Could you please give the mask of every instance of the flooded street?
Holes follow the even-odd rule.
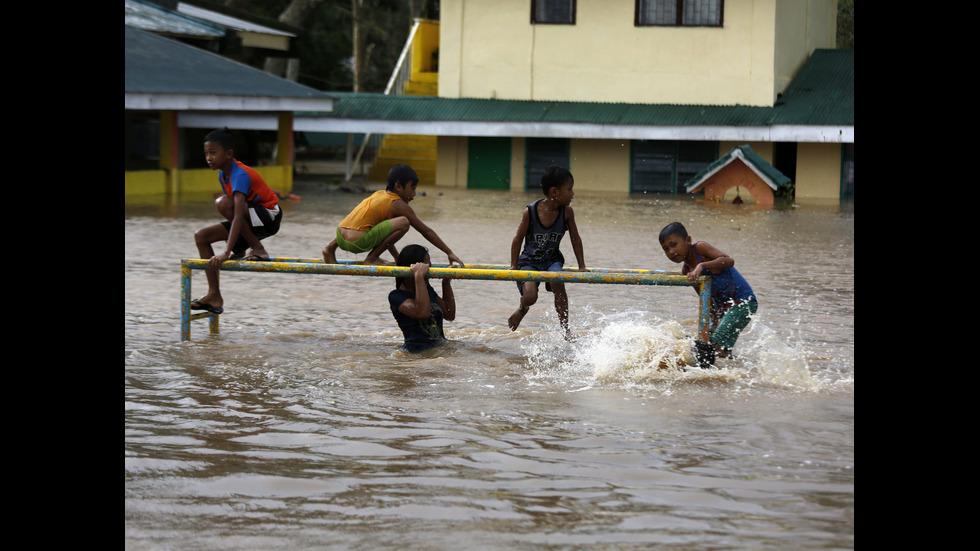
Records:
[[[449,344],[415,355],[399,350],[403,337],[387,305],[394,278],[307,274],[222,272],[223,313],[218,334],[209,334],[206,320],[193,320],[190,341],[180,342],[180,259],[197,257],[193,232],[219,220],[209,201],[166,207],[129,205],[126,211],[125,430],[125,528],[127,549],[341,550],[413,549],[520,550],[557,549],[854,549],[854,207],[776,207],[701,203],[687,197],[610,195],[576,191],[573,205],[588,267],[679,270],[663,253],[656,236],[668,222],[682,221],[695,241],[704,240],[731,255],[760,300],[758,312],[735,346],[736,357],[706,371],[685,364],[697,325],[698,295],[689,287],[566,283],[573,343],[564,341],[550,293],[544,292],[514,333],[506,319],[518,307],[519,293],[511,281],[454,280],[457,318],[445,324]],[[541,194],[421,187],[411,207],[466,263],[509,264],[510,246],[524,207]],[[303,201],[287,201],[280,234],[263,241],[272,257],[318,258],[338,222],[366,195],[307,186],[293,190]],[[446,264],[446,256],[413,230],[396,246],[418,243],[429,247],[433,264]],[[203,271],[192,275],[192,298],[207,290]],[[561,243],[567,266],[576,266],[568,237]],[[337,259],[364,259],[341,250]]]

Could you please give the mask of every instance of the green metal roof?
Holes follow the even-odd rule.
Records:
[[[458,98],[445,98],[425,96],[388,95],[374,93],[330,92],[339,100],[330,114],[296,113],[300,115],[348,119],[376,119],[406,121],[585,123],[613,125],[754,126],[793,125],[853,125],[853,50],[817,50],[773,107],[746,106],[647,104]]]
[[[376,93],[330,92],[339,100],[333,112],[323,115],[336,118],[420,121],[517,122],[618,124],[625,125],[768,125],[772,110],[768,107],[659,105],[616,103],[456,98],[446,98],[423,96],[387,95]]]
[[[723,168],[737,159],[740,159],[765,181],[773,190],[790,185],[791,179],[780,172],[752,150],[749,145],[743,145],[734,148],[729,152],[712,163],[684,184],[688,193],[692,193],[712,176]]]
[[[800,70],[786,90],[777,100],[773,110],[772,124],[813,125],[841,125],[854,126],[854,49],[821,49],[814,52],[808,61]]]
[[[332,98],[333,95],[296,83],[201,49],[125,25],[125,92],[151,94],[196,94],[217,96],[295,98]]]
[[[154,3],[140,0],[125,0],[125,24],[147,31],[161,33],[167,35],[192,37],[197,38],[220,38],[226,35],[225,28],[203,20],[177,12]]]

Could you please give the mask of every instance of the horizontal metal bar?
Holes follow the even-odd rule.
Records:
[[[472,265],[462,268],[436,264],[430,267],[428,274],[432,279],[465,279],[515,281],[564,282],[606,284],[692,286],[686,275],[675,272],[597,268],[590,268],[586,272],[567,268],[559,271],[509,270],[509,266],[488,264]],[[410,267],[387,265],[362,265],[350,261],[328,264],[316,259],[273,258],[268,261],[251,261],[233,260],[225,261],[220,268],[224,271],[270,272],[283,273],[301,273],[387,277],[411,277]],[[182,259],[182,266],[191,269],[208,269],[208,259]]]

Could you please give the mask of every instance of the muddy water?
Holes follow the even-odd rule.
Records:
[[[205,320],[193,322],[190,342],[179,343],[179,260],[196,256],[192,232],[216,219],[208,201],[171,207],[129,206],[126,213],[125,524],[127,549],[639,549],[657,545],[668,548],[851,549],[854,543],[854,209],[835,207],[760,208],[756,206],[700,203],[690,199],[577,193],[573,203],[589,267],[676,269],[655,243],[660,228],[674,220],[735,258],[737,266],[759,296],[760,309],[734,349],[738,357],[710,370],[685,367],[697,320],[697,295],[689,288],[567,283],[574,343],[564,342],[548,292],[512,333],[505,322],[519,302],[514,282],[456,280],[457,319],[445,325],[451,343],[416,356],[400,351],[401,335],[386,303],[393,280],[372,277],[225,272],[222,277],[225,310],[218,335],[209,334]],[[522,208],[538,194],[423,189],[411,206],[466,262],[506,264]],[[364,196],[311,187],[295,189],[303,201],[287,203],[282,231],[265,245],[274,257],[316,258],[339,220]],[[207,289],[202,272],[194,271],[192,297]],[[427,243],[413,229],[401,244]],[[431,247],[433,263],[446,263],[445,255]],[[562,249],[573,266],[571,246]]]

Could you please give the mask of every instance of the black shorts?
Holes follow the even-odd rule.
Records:
[[[562,262],[556,261],[547,268],[548,269],[543,270],[530,266],[519,266],[518,270],[550,271],[563,271],[563,266]],[[516,283],[520,294],[523,296],[523,284],[530,280],[517,280]],[[547,292],[553,292],[552,287],[550,282],[544,282],[546,283],[545,287]],[[538,284],[541,282],[536,282],[534,283]]]
[[[279,231],[281,222],[283,215],[283,209],[278,206],[278,212],[275,217],[271,216],[268,210],[261,206],[255,207],[250,206],[248,210],[249,214],[247,221],[254,235],[260,240],[274,235]],[[243,236],[239,235],[233,248],[233,254],[238,255],[244,253],[249,249],[249,245]],[[221,224],[230,232],[231,221],[223,221]],[[255,225],[253,218],[257,217],[262,224],[260,225]]]

